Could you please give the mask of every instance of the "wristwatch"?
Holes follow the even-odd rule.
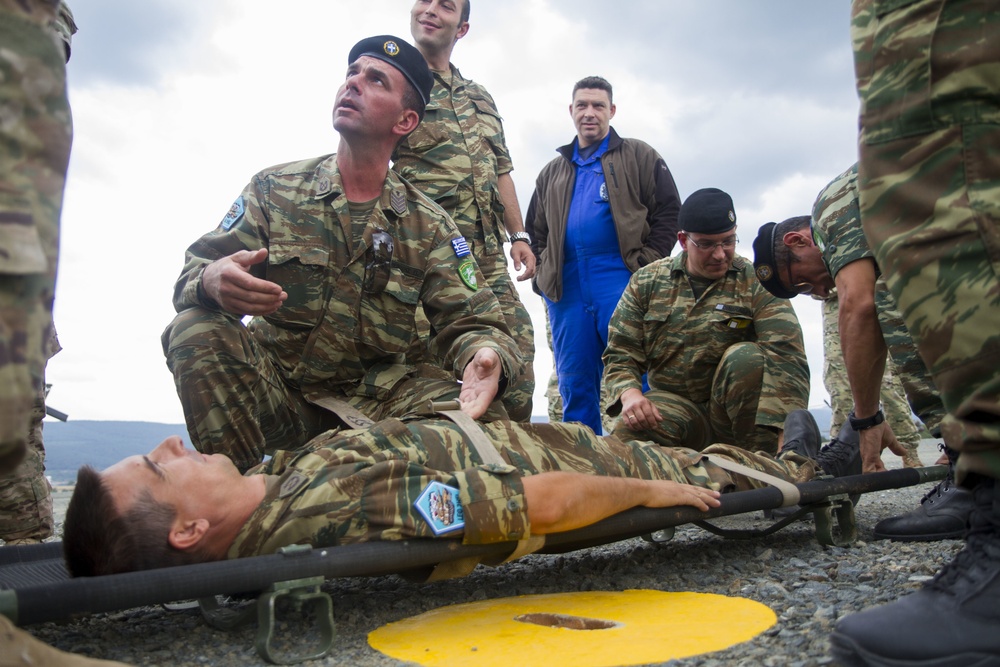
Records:
[[[855,414],[853,410],[849,413],[849,421],[853,429],[860,432],[861,431],[869,429],[884,422],[884,415],[883,410],[880,408],[873,416],[860,419],[855,417]]]
[[[509,235],[509,239],[511,243],[522,241],[530,245],[531,241],[530,237],[528,233],[524,231],[516,232]]]

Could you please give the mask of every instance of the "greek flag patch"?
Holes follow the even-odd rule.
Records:
[[[470,254],[471,252],[467,242],[464,237],[460,237],[451,241],[456,257],[460,258]]]
[[[413,504],[428,524],[435,535],[451,532],[464,528],[464,515],[459,500],[459,490],[436,481],[428,484]]]

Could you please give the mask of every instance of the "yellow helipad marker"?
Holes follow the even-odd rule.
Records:
[[[391,657],[429,667],[460,665],[546,667],[559,663],[583,667],[613,667],[660,662],[716,651],[751,639],[776,623],[776,614],[768,607],[755,601],[709,594],[678,593],[644,590],[632,590],[621,592],[593,592],[513,597],[449,606],[381,627],[368,635],[370,646]]]

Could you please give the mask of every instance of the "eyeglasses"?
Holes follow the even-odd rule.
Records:
[[[688,238],[689,242],[700,250],[713,252],[717,248],[721,248],[724,250],[729,250],[734,249],[738,242],[738,236],[734,236],[719,242],[714,242],[695,240],[689,237]]]
[[[393,239],[387,232],[379,230],[372,234],[372,244],[366,252],[366,258],[363,288],[366,293],[373,294],[381,293],[386,287],[388,283],[392,261],[393,247]]]
[[[810,294],[813,290],[813,285],[808,282],[793,283],[789,289],[797,294]],[[793,254],[790,248],[786,248],[786,268],[790,284],[793,281],[791,268],[793,261]]]

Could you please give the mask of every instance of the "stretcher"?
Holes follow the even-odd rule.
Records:
[[[332,648],[335,638],[332,598],[320,588],[326,579],[400,574],[409,579],[426,582],[467,575],[478,564],[497,565],[523,554],[523,544],[507,542],[484,545],[462,545],[459,539],[430,539],[364,543],[331,548],[292,546],[270,555],[91,578],[70,578],[63,564],[60,543],[0,548],[0,612],[19,625],[69,620],[82,615],[195,600],[209,624],[227,629],[253,615],[258,621],[256,647],[261,656],[272,663],[289,664],[323,656]],[[856,541],[857,530],[851,498],[869,492],[900,488],[944,479],[948,466],[933,466],[835,478],[823,478],[796,485],[776,486],[722,495],[720,507],[701,512],[692,507],[634,508],[580,529],[543,536],[526,551],[545,554],[562,553],[636,537],[664,542],[676,526],[692,523],[728,538],[745,538],[771,534],[810,512],[814,518],[817,539],[824,544],[844,546]],[[318,643],[282,653],[274,649],[279,602],[297,609],[308,608],[318,624]],[[797,511],[761,530],[727,530],[710,523],[713,518],[795,505]],[[249,593],[257,595],[256,605],[248,605],[239,617],[218,604],[216,596],[245,596]]]

